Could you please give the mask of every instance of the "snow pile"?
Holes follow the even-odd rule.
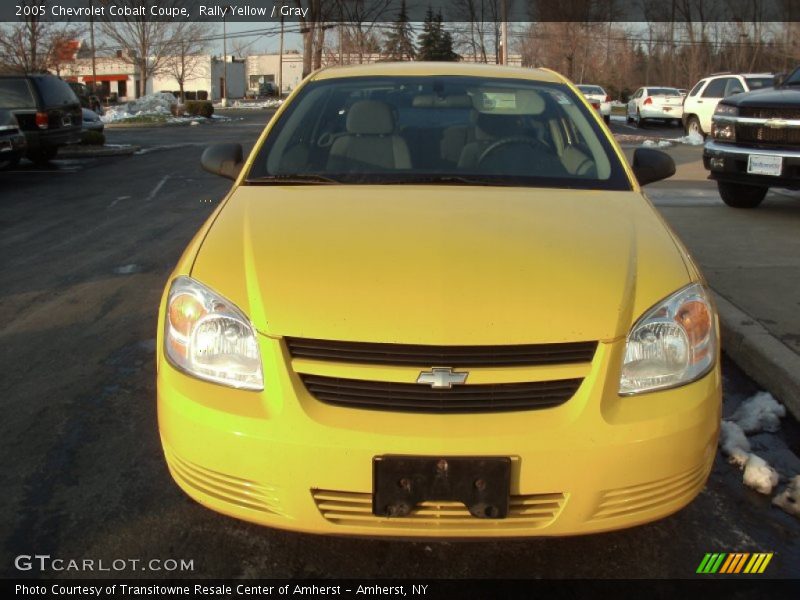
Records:
[[[759,493],[767,495],[771,494],[774,487],[778,484],[779,478],[778,474],[766,461],[754,454],[750,454],[744,467],[743,483],[747,486],[753,488]]]
[[[796,475],[790,482],[786,489],[775,497],[772,501],[772,504],[780,508],[786,512],[800,518],[800,475]]]
[[[786,408],[780,404],[768,392],[759,392],[740,406],[730,419],[737,423],[743,432],[747,434],[758,433],[762,431],[771,432],[777,432],[780,428],[780,418],[786,417]]]
[[[284,99],[273,98],[262,101],[246,101],[236,100],[228,104],[227,108],[249,109],[257,109],[276,108],[282,105]],[[220,105],[214,104],[215,108],[226,108]]]
[[[750,443],[743,431],[736,423],[729,421],[723,421],[721,425],[721,432],[720,445],[724,454],[729,457],[729,462],[743,468],[747,461],[751,448]]]
[[[698,146],[704,144],[704,136],[696,132],[692,132],[687,135],[683,137],[677,139],[674,141],[681,143],[689,145]]]
[[[172,107],[178,103],[176,98],[172,94],[164,92],[157,93],[144,96],[134,101],[116,106],[110,107],[106,110],[104,115],[99,118],[105,123],[113,123],[127,120],[135,117],[148,116],[153,116],[172,117]]]
[[[657,141],[652,139],[647,139],[642,142],[642,147],[654,147],[663,148],[672,146],[672,142],[666,139],[662,139]]]
[[[755,434],[763,432],[775,433],[781,428],[780,419],[786,416],[786,409],[767,392],[759,392],[743,402],[728,420],[722,420],[719,444],[723,453],[728,457],[728,461],[743,470],[743,484],[762,494],[770,495],[781,479],[781,474],[765,460],[751,451],[751,443],[746,434]],[[800,517],[800,507],[797,502],[800,497],[800,475],[795,475],[786,489],[773,499],[773,504],[794,515]],[[786,465],[784,465],[784,481],[786,478]]]

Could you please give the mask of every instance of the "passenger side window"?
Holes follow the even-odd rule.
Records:
[[[724,98],[726,86],[732,78],[722,78],[711,81],[701,96],[705,98]]]

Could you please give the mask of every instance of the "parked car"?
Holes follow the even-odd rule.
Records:
[[[747,74],[719,73],[702,79],[694,86],[684,100],[683,107],[683,126],[687,135],[693,133],[705,136],[710,131],[712,118],[718,102],[723,98],[735,94],[773,86],[774,75],[769,73]]]
[[[718,103],[712,119],[710,140],[705,144],[703,157],[705,167],[710,170],[710,177],[716,180],[720,195],[727,205],[737,208],[753,208],[760,205],[770,187],[800,189],[800,66],[795,71],[772,88],[764,88],[727,97]]]
[[[167,281],[159,313],[157,353],[158,421],[167,464],[177,485],[207,508],[260,524],[301,531],[368,536],[497,537],[579,534],[622,528],[665,517],[691,502],[703,487],[716,455],[721,399],[717,319],[708,288],[688,254],[641,191],[641,185],[673,175],[676,166],[667,154],[650,148],[635,149],[631,168],[611,135],[566,79],[549,70],[455,63],[389,62],[320,70],[309,76],[275,115],[247,160],[240,144],[213,145],[202,154],[203,168],[235,181],[220,206],[198,232]]]
[[[10,110],[4,109],[0,109],[0,169],[4,169],[17,164],[24,154],[26,146],[24,135],[20,131],[18,123],[14,115]]]
[[[681,96],[685,96],[688,94],[688,90],[680,88],[678,88],[678,91]]]
[[[82,108],[83,126],[83,131],[93,131],[102,132],[104,129],[104,124],[99,115],[93,111],[86,108]]]
[[[634,124],[638,127],[643,127],[648,119],[654,119],[667,120],[676,126],[680,124],[683,112],[682,103],[683,99],[677,88],[667,87],[654,87],[640,87],[631,97],[627,106],[627,121]]]
[[[55,156],[60,146],[79,142],[82,123],[82,115],[80,102],[68,84],[59,78],[51,75],[1,75],[0,80],[0,106],[13,112],[26,139],[26,157],[38,163],[47,162]]]
[[[91,110],[101,116],[104,112],[101,100],[87,85],[77,82],[68,82],[68,84],[79,99],[82,107]]]
[[[578,84],[576,86],[590,102],[595,109],[601,114],[606,123],[610,123],[611,107],[611,98],[601,86],[586,84]]]

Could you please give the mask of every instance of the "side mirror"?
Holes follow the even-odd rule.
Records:
[[[644,186],[650,183],[668,178],[675,174],[676,170],[674,161],[669,155],[661,151],[647,148],[639,148],[634,151],[632,166],[634,173],[640,185]]]
[[[773,87],[777,87],[781,86],[786,79],[787,75],[787,73],[779,73],[774,76],[773,83]]]
[[[201,165],[203,169],[211,173],[234,180],[237,178],[244,164],[242,144],[230,143],[223,144],[215,144],[208,147],[203,153],[201,157]]]

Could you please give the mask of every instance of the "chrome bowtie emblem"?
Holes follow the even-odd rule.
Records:
[[[778,118],[767,119],[764,123],[766,127],[773,128],[781,128],[789,126],[787,120]]]
[[[416,381],[417,383],[430,385],[432,388],[443,389],[450,389],[455,384],[463,384],[467,381],[468,372],[461,372],[455,373],[451,368],[435,367],[428,371],[424,371],[420,373]]]

